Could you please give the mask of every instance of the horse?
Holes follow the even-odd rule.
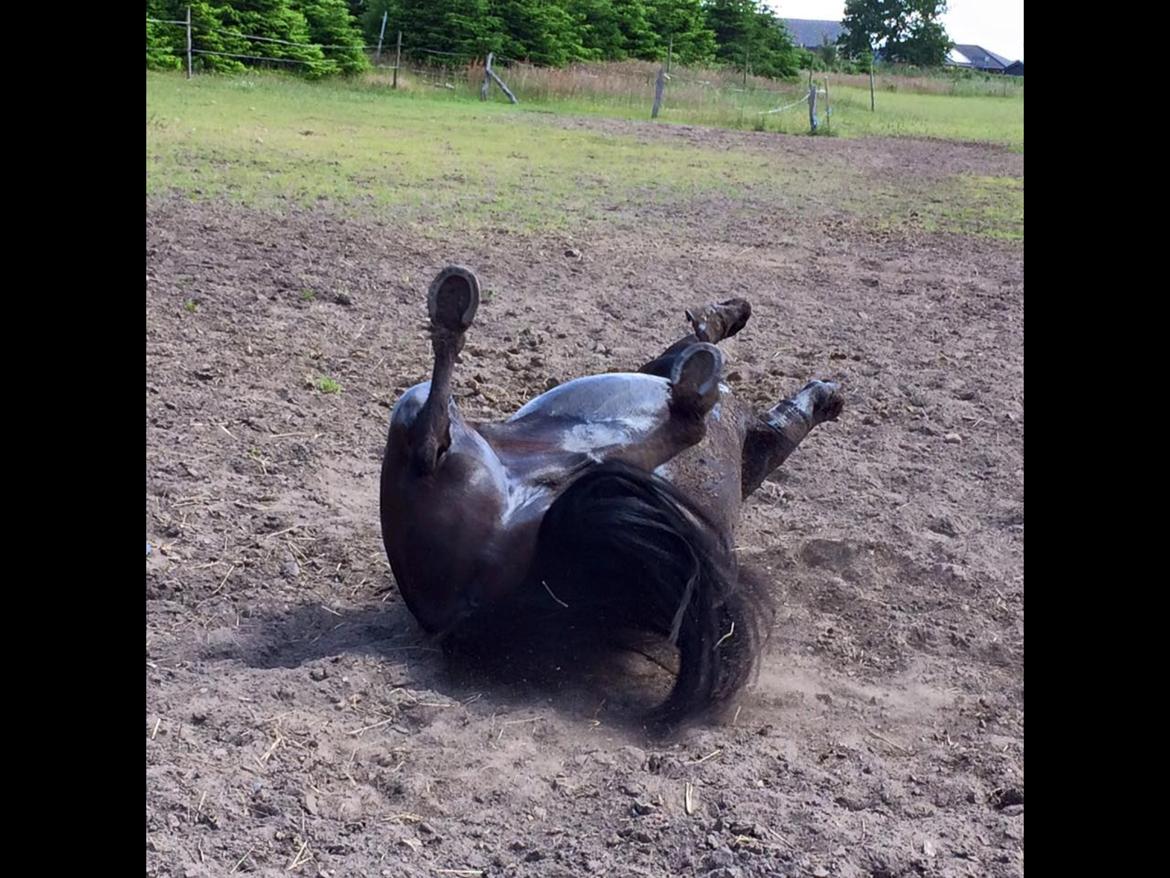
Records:
[[[677,671],[671,692],[646,718],[667,726],[724,714],[755,674],[775,609],[766,583],[736,562],[732,539],[743,502],[786,460],[817,425],[838,419],[844,403],[837,383],[815,380],[763,413],[734,398],[722,380],[723,356],[717,344],[743,330],[751,314],[750,302],[733,298],[684,312],[692,331],[634,372],[595,374],[562,383],[528,402],[503,421],[466,421],[452,397],[452,374],[479,305],[480,283],[473,270],[449,264],[431,282],[426,299],[433,359],[431,379],[405,390],[391,411],[380,481],[380,518],[385,550],[403,602],[423,629],[446,642],[478,630],[499,650],[520,636],[522,619],[537,619],[546,632],[631,630],[666,643],[677,655]]]

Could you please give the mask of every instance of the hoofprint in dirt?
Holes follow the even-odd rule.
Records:
[[[175,198],[148,203],[147,352],[147,851],[148,875],[672,875],[995,876],[1023,874],[1023,549],[1022,246],[972,238],[874,233],[845,216],[788,217],[707,202],[677,205],[670,216],[616,216],[610,232],[570,238],[523,238],[500,231],[444,239],[322,211],[269,214]],[[741,559],[768,572],[783,605],[760,679],[731,723],[656,742],[631,723],[630,687],[556,666],[527,681],[453,672],[400,604],[381,549],[376,490],[389,406],[429,370],[424,298],[427,282],[448,261],[473,266],[485,286],[480,312],[457,373],[456,396],[468,417],[501,417],[553,384],[582,374],[633,368],[684,330],[683,311],[697,301],[743,296],[754,304],[750,327],[725,345],[728,382],[756,405],[770,404],[813,376],[843,383],[847,415],[816,433],[749,502],[737,540]],[[632,655],[626,665],[649,689],[669,685],[662,670]]]

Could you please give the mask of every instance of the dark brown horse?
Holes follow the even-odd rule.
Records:
[[[506,420],[493,423],[465,422],[452,398],[452,372],[479,303],[479,283],[472,271],[454,265],[441,271],[429,288],[428,303],[434,359],[432,379],[407,390],[392,410],[381,478],[381,519],[385,549],[405,604],[426,630],[446,635],[489,629],[496,640],[518,637],[522,619],[540,618],[543,630],[635,630],[665,639],[678,649],[678,670],[674,689],[655,715],[665,721],[682,720],[724,708],[752,677],[772,617],[767,588],[737,566],[730,541],[743,502],[794,450],[817,424],[837,418],[843,405],[836,384],[815,381],[766,412],[757,413],[732,398],[721,380],[722,356],[715,344],[741,330],[751,314],[747,301],[735,299],[686,313],[694,331],[636,372],[603,374],[568,381],[531,401]]]

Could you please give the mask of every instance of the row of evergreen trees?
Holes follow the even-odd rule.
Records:
[[[184,21],[189,6],[192,23],[192,42],[196,49],[220,54],[196,54],[193,62],[197,69],[231,72],[240,71],[256,57],[286,63],[297,72],[311,76],[359,72],[370,66],[363,49],[364,41],[349,0],[147,0],[147,66],[179,69],[186,51],[186,28],[181,25],[152,23],[149,19]],[[244,34],[262,38],[257,40],[243,38]]]
[[[677,64],[724,64],[774,78],[792,77],[807,62],[776,15],[759,0],[189,0],[147,0],[147,18],[183,20],[190,6],[195,48],[224,54],[197,54],[195,64],[201,69],[231,72],[255,62],[235,55],[296,62],[287,66],[310,76],[359,72],[370,66],[363,45],[376,45],[385,15],[386,45],[391,46],[400,30],[406,55],[423,49],[453,54],[442,57],[464,61],[491,53],[544,66],[562,66],[571,62],[638,59],[665,60],[669,46]],[[147,64],[154,67],[181,68],[186,47],[185,27],[147,22]],[[242,39],[239,34],[254,35],[262,40]]]

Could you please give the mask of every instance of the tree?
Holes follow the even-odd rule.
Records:
[[[310,38],[312,42],[323,46],[340,47],[323,49],[325,56],[331,60],[341,72],[349,74],[361,72],[369,68],[369,62],[364,52],[363,37],[350,12],[348,0],[291,0],[292,7],[303,14],[308,24]]]
[[[567,0],[567,9],[574,18],[581,43],[586,51],[586,59],[596,61],[625,58],[623,50],[624,40],[619,21],[609,0]]]
[[[339,72],[336,62],[326,59],[321,49],[312,44],[309,25],[304,13],[294,7],[293,0],[227,0],[220,8],[220,17],[227,29],[235,33],[260,37],[260,40],[246,40],[244,54],[263,58],[284,59],[300,63],[285,65],[295,72],[310,76],[318,76]]]
[[[946,0],[847,0],[843,23],[847,31],[840,41],[846,54],[855,59],[861,58],[865,53],[880,50],[885,60],[927,66],[941,66],[953,44],[939,19],[946,10]]]
[[[779,78],[794,76],[798,69],[798,54],[789,34],[777,16],[767,7],[755,0],[711,0],[707,6],[708,25],[715,33],[717,58],[738,69],[746,69],[757,75]]]
[[[761,3],[755,12],[754,21],[755,38],[753,43],[750,64],[751,71],[758,75],[775,78],[784,78],[793,76],[798,72],[797,51],[789,33],[775,13]]]
[[[822,39],[822,45],[816,50],[817,54],[827,69],[835,69],[839,62],[839,49],[836,43],[829,40],[827,36]]]
[[[401,0],[368,0],[362,3],[361,12],[355,13],[361,26],[363,35],[367,43],[376,44],[382,29],[383,14],[387,16],[386,33],[394,33],[402,22]]]
[[[384,12],[388,13],[386,35],[402,30],[404,53],[415,52],[418,58],[444,58],[451,63],[463,63],[491,52],[500,52],[503,38],[501,21],[491,12],[489,0],[368,0],[362,19],[363,29],[368,42],[376,44]],[[423,49],[453,54],[445,56],[428,55]]]
[[[363,39],[352,13],[350,0],[147,0],[147,18],[183,20],[190,6],[192,36],[195,50],[192,64],[200,69],[222,72],[236,72],[269,59],[290,72],[312,77],[342,72],[355,73],[368,68],[368,61],[363,51]],[[177,66],[168,56],[168,51],[179,63],[186,50],[185,27],[147,23],[148,66]]]
[[[148,20],[146,26],[147,67],[158,69],[179,69],[184,65],[179,51],[185,51],[185,28],[180,25],[155,23]],[[147,18],[166,20],[171,18],[171,10],[161,0],[148,0],[146,7]]]
[[[505,57],[523,60],[542,66],[561,66],[572,61],[590,57],[587,49],[582,45],[576,20],[561,4],[536,0],[492,0],[489,12],[499,21],[503,32],[499,50]]]
[[[714,58],[716,49],[715,32],[709,27],[702,0],[645,0],[648,21],[651,29],[659,38],[659,58],[664,58],[667,48],[671,47],[675,61],[685,65],[710,63]]]
[[[653,30],[649,20],[649,12],[644,0],[610,0],[618,17],[623,37],[623,51],[630,57],[648,60],[655,60],[659,57],[660,49],[665,52],[665,43],[660,47],[659,35]]]
[[[644,0],[567,0],[566,9],[576,19],[581,42],[588,51],[591,60],[623,60],[630,57],[653,59],[658,58],[658,39],[648,20],[648,12]]]
[[[227,55],[239,55],[260,54],[251,52],[252,43],[230,33],[228,28],[234,29],[234,23],[227,20],[232,11],[226,3],[213,3],[206,0],[193,0],[189,4],[175,0],[158,0],[148,6],[148,15],[164,19],[183,20],[190,5],[193,45],[198,50],[220,53],[229,53],[224,55],[195,53],[193,57],[193,67],[198,70],[207,70],[227,73],[243,71],[245,67],[242,61]],[[184,28],[175,29],[170,26],[160,26],[177,52],[186,53],[186,36]]]

